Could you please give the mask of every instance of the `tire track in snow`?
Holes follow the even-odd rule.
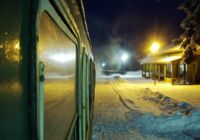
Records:
[[[114,93],[116,93],[118,96],[120,101],[124,107],[130,111],[134,111],[135,110],[131,108],[122,97],[119,92],[115,89],[113,84],[110,85],[112,86]],[[134,102],[129,100],[130,103],[134,104]]]

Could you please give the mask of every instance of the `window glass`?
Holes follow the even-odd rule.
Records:
[[[40,24],[39,39],[38,53],[39,61],[42,61],[45,65],[45,81],[44,85],[45,103],[45,140],[64,140],[69,130],[75,115],[76,109],[75,81],[76,65],[76,47],[74,43],[69,39],[55,23],[50,17],[47,13],[43,13]]]
[[[180,64],[179,69],[180,67],[180,76],[183,77],[184,77],[186,72],[187,72],[187,65],[185,64]],[[185,68],[184,69],[184,67],[185,67]]]
[[[0,70],[0,83],[9,83],[14,81],[16,82],[19,78],[19,73],[20,49],[20,44],[19,40],[20,36],[21,16],[20,14],[21,8],[19,1],[12,4],[10,4],[9,0],[8,1],[8,3],[6,0],[2,0],[0,6],[1,15],[0,18],[0,65],[1,69]],[[12,13],[10,10],[8,9],[12,9]]]
[[[0,9],[1,16],[0,17],[0,115],[0,139],[19,139],[21,140],[28,139],[28,119],[27,100],[27,95],[23,91],[21,78],[20,73],[20,69],[25,71],[22,67],[22,61],[20,41],[22,14],[22,4],[21,0],[17,1],[9,0],[1,0]]]

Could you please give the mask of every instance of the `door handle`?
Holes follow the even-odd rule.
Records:
[[[39,71],[38,86],[37,102],[37,117],[38,133],[38,139],[40,140],[44,140],[44,90],[45,74],[45,64],[43,62],[39,62]]]

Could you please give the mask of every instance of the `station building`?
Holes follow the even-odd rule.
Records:
[[[155,54],[153,56],[152,54],[147,56],[141,60],[140,61],[140,62],[142,66],[142,75],[144,78],[151,79],[156,79],[159,81],[164,81],[172,83],[174,85],[179,84],[177,85],[186,84],[200,84],[200,55],[196,56],[195,58],[191,64],[187,64],[183,62],[183,57],[184,49],[179,46],[181,45],[169,45],[164,48]]]

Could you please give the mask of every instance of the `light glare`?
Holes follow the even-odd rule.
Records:
[[[106,63],[104,61],[102,64],[102,67],[105,67],[106,65]]]
[[[75,55],[73,54],[54,54],[56,55],[52,55],[51,58],[52,60],[62,63],[71,61],[75,59]]]
[[[121,61],[126,61],[128,59],[128,55],[125,53],[124,53],[121,58],[123,60]]]
[[[160,44],[157,42],[153,42],[151,46],[151,51],[152,53],[156,53],[159,49],[160,48]]]
[[[18,41],[17,43],[16,43],[14,48],[17,50],[21,49],[20,48],[20,46],[18,45],[20,45]]]

